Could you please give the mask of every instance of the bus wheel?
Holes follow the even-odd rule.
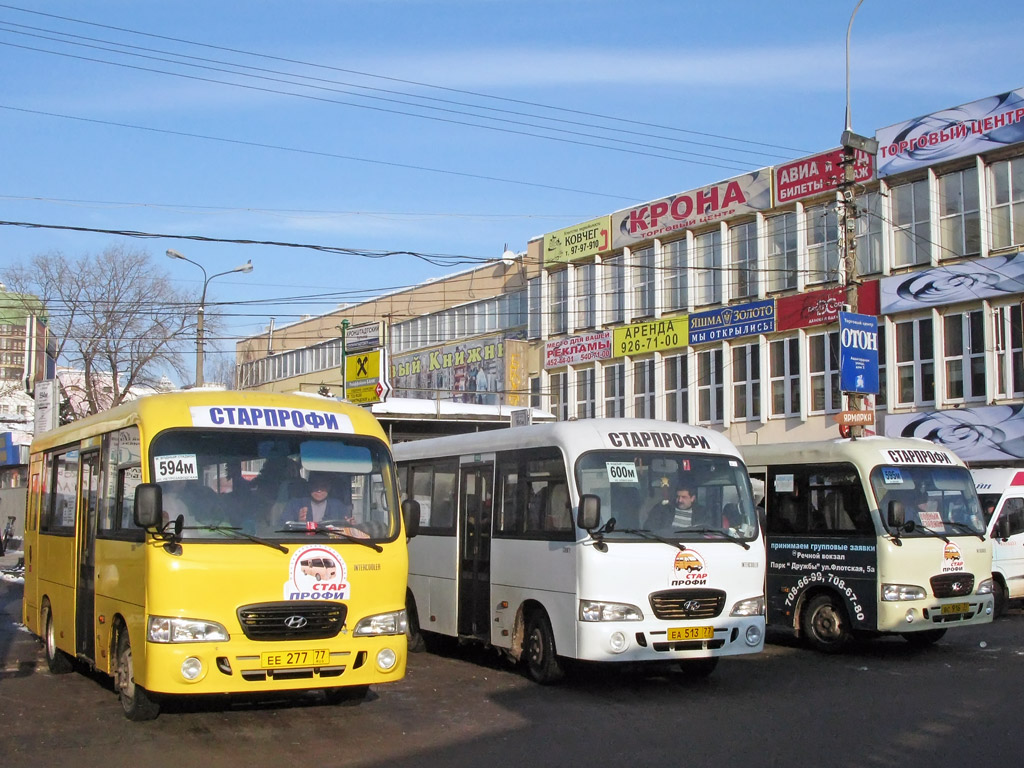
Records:
[[[419,653],[426,650],[426,642],[420,628],[417,611],[414,603],[411,598],[407,598],[407,648],[410,653]]]
[[[847,646],[852,638],[845,612],[831,595],[823,594],[811,599],[801,615],[801,629],[806,641],[816,650],[826,653],[837,653]]]
[[[679,662],[679,668],[687,680],[692,680],[703,679],[711,675],[718,665],[719,657],[712,657],[710,658],[704,658],[683,660]]]
[[[993,590],[994,604],[993,615],[993,619],[998,618],[1005,612],[1008,606],[1008,597],[1006,588],[999,579],[993,579]]]
[[[531,615],[527,626],[525,656],[526,671],[531,679],[543,685],[555,683],[564,678],[564,671],[556,655],[552,629],[546,614],[539,609]]]
[[[916,648],[923,648],[931,645],[938,641],[945,635],[947,630],[943,629],[934,629],[908,633],[902,633],[902,636],[907,643]]]
[[[349,686],[324,689],[326,704],[341,706],[357,706],[365,700],[369,692],[369,685],[358,685],[354,686]]]
[[[52,674],[65,674],[73,671],[73,662],[71,657],[57,647],[52,610],[47,600],[43,607],[44,642],[47,665]]]
[[[119,634],[117,646],[117,661],[115,673],[116,686],[125,716],[132,721],[142,721],[154,719],[158,716],[160,708],[143,687],[135,683],[132,651],[127,630],[123,629]]]

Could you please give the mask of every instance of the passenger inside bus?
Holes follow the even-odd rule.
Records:
[[[557,483],[551,489],[545,529],[556,531],[564,531],[569,530],[573,527],[569,493],[566,483]]]

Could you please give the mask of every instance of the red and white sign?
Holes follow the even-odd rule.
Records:
[[[843,148],[837,148],[832,150],[775,167],[775,200],[778,205],[837,189],[843,180],[844,168],[842,164]],[[856,182],[862,183],[870,180],[874,176],[873,156],[858,150],[856,154]]]
[[[602,331],[548,342],[545,346],[545,369],[555,368],[567,365],[574,365],[595,360],[609,359],[612,355],[612,333],[608,331]]]

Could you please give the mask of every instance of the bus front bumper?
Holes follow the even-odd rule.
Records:
[[[763,650],[765,634],[765,620],[763,616],[741,617],[720,617],[705,623],[684,622],[674,623],[661,621],[653,622],[578,622],[578,658],[582,660],[609,662],[638,662],[677,661],[689,659],[757,653]]]

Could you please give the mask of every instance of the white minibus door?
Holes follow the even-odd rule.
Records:
[[[459,511],[459,593],[458,632],[460,636],[471,636],[487,641],[490,636],[490,553],[494,466],[493,462],[462,465],[460,472]]]

